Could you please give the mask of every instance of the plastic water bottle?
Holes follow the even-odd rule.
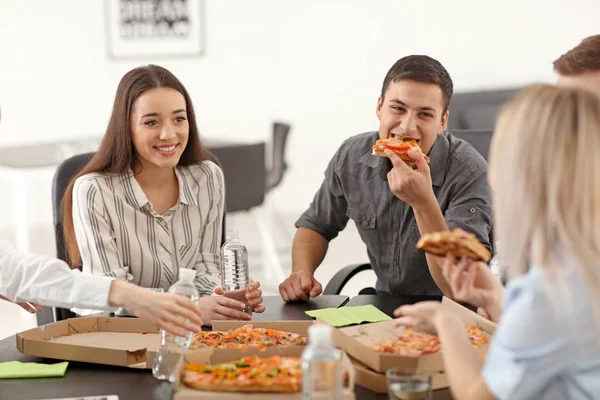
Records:
[[[161,346],[155,358],[153,369],[153,376],[158,379],[175,382],[176,378],[175,369],[183,353],[188,349],[194,332],[189,332],[185,337],[176,336],[161,329],[160,334]],[[169,290],[169,293],[173,293],[187,297],[197,304],[199,295],[194,283],[196,270],[180,268],[179,271],[179,280],[173,284]]]
[[[220,252],[221,260],[221,286],[224,291],[230,291],[242,289],[247,289],[249,285],[249,276],[248,253],[247,249],[239,240],[238,232],[235,230],[227,230],[226,241],[222,247]],[[244,312],[251,313],[250,306]]]
[[[342,399],[343,381],[342,366],[341,361],[342,353],[331,344],[332,329],[329,325],[321,324],[317,324],[309,327],[308,331],[309,335],[309,344],[302,353],[302,361],[303,383],[302,383],[303,395],[302,400],[319,400],[323,399],[334,400]]]

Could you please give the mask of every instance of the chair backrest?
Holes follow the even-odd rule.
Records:
[[[456,129],[494,129],[496,118],[502,106],[516,94],[519,89],[508,89],[506,90],[495,90],[455,93],[452,98],[450,106],[450,114],[447,129],[453,132]]]
[[[464,130],[458,129],[449,130],[453,136],[457,137],[466,141],[469,143],[488,161],[490,142],[493,134],[493,130],[489,129],[470,129]]]
[[[94,153],[85,153],[71,157],[60,164],[57,169],[54,176],[52,186],[52,203],[54,228],[56,240],[56,250],[57,258],[66,261],[66,255],[63,238],[63,226],[61,210],[61,204],[66,188],[71,180],[91,159]]]
[[[266,187],[267,191],[277,186],[281,181],[287,168],[287,165],[285,161],[285,149],[291,126],[288,124],[280,122],[273,123],[272,149],[271,167],[267,174]]]
[[[63,226],[61,205],[67,186],[72,179],[91,159],[94,153],[84,153],[72,157],[66,160],[59,165],[54,175],[52,187],[52,200],[53,218],[57,258],[67,262],[63,236]],[[55,308],[55,321],[76,317],[75,314],[68,309]],[[223,217],[222,226],[221,245],[225,242],[226,234],[226,214],[227,210],[225,207]],[[222,169],[220,161],[213,153],[209,151],[209,158]],[[226,197],[228,192],[225,192]]]
[[[266,188],[265,151],[265,142],[257,143],[221,143],[210,148],[211,152],[220,160],[225,178],[226,196],[226,208],[228,212],[247,210],[260,205],[264,202]]]

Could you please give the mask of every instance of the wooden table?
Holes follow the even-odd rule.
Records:
[[[23,379],[0,379],[0,399],[29,400],[67,397],[102,396],[113,394],[118,395],[120,400],[137,399],[150,399],[163,400],[172,399],[174,385],[154,379],[150,371],[78,362],[70,362],[65,376],[61,378]],[[309,319],[304,312],[313,309],[342,306],[349,299],[345,296],[329,296],[323,295],[308,302],[286,304],[277,296],[266,296],[264,301],[268,310],[263,315],[255,314],[253,320],[296,320]],[[15,335],[0,341],[0,362],[13,361],[51,363],[56,361],[38,357],[26,356],[17,350]],[[378,299],[379,296],[365,297],[358,299],[354,298],[347,304],[367,301],[367,297],[383,309],[392,309],[398,305],[397,299],[389,297]],[[378,395],[357,385],[355,391],[357,400],[373,400],[387,399],[387,395]],[[434,399],[439,400],[451,399],[448,390],[435,391]]]

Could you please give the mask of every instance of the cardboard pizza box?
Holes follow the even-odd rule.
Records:
[[[159,329],[155,325],[137,318],[93,317],[79,317],[65,320],[49,324],[18,333],[16,337],[16,346],[19,351],[26,355],[50,358],[59,360],[76,361],[136,368],[151,368],[152,364],[147,362],[147,352],[155,351],[159,346]]]
[[[351,362],[355,370],[355,384],[359,385],[376,393],[387,393],[387,380],[384,373],[379,373],[371,369],[366,365],[351,357],[350,358]],[[444,389],[450,387],[446,376],[444,372],[436,372],[432,374],[432,390]]]
[[[185,385],[181,380],[185,364],[189,363],[204,364],[212,365],[235,360],[248,356],[248,352],[244,353],[236,349],[205,349],[187,351],[182,361],[178,365],[178,379],[175,385],[175,389],[174,400],[212,399],[221,400],[238,400],[243,396],[244,399],[256,400],[299,400],[303,397],[301,393],[252,393],[230,392],[219,392],[203,391],[191,388]],[[259,357],[269,357],[277,355],[282,356],[293,356],[300,357],[304,348],[300,346],[287,346],[285,347],[270,347],[260,352]],[[343,352],[343,367],[348,373],[348,386],[344,391],[343,400],[354,400],[355,371],[348,356]]]
[[[426,371],[435,372],[442,372],[444,368],[441,352],[418,356],[407,356],[378,352],[369,347],[370,345],[396,339],[402,332],[404,327],[394,327],[394,320],[346,327],[334,330],[333,339],[334,344],[345,351],[351,356],[377,372],[383,373],[390,368],[400,368],[407,373],[414,373]],[[455,314],[466,324],[473,324],[479,327],[488,338],[488,344],[475,349],[480,360],[484,359],[492,335],[496,325],[468,309],[445,297],[442,301],[442,307],[448,312]]]

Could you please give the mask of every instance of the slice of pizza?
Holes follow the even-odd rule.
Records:
[[[184,370],[183,382],[187,385],[198,390],[224,392],[268,392],[291,393],[299,392],[301,389],[302,373],[300,357],[289,357],[275,356],[267,358],[262,358],[255,355],[231,362],[212,365],[187,364]]]
[[[450,253],[459,259],[464,257],[468,257],[476,261],[480,261],[489,262],[491,255],[490,251],[482,244],[478,241],[475,235],[458,228],[451,231],[427,233],[422,236],[417,243],[416,248],[423,251],[440,256],[445,256]]]
[[[408,155],[408,151],[411,150],[415,152],[422,153],[422,151],[416,140],[412,139],[405,139],[397,137],[392,137],[387,139],[378,139],[372,149],[372,155],[386,157],[384,150],[387,149],[391,150],[399,156],[404,161],[412,167],[414,164],[414,160]],[[426,161],[428,164],[430,160],[427,155],[424,155]]]

